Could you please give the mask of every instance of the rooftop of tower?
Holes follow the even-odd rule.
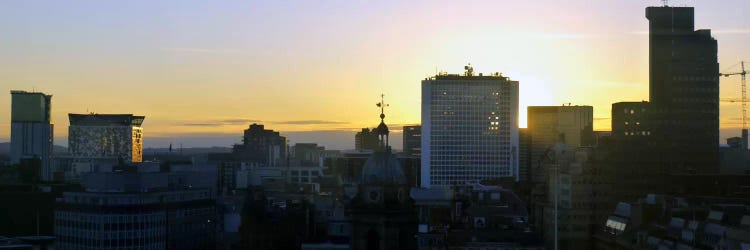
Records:
[[[94,113],[88,114],[73,114],[69,114],[70,125],[83,126],[97,126],[110,125],[133,126],[141,126],[146,116],[136,116],[132,114],[98,114]]]

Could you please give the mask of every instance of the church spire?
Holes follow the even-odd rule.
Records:
[[[385,116],[384,111],[385,107],[390,106],[384,102],[384,94],[381,94],[381,102],[377,103],[376,105],[381,108],[381,115],[380,113],[381,122],[377,128],[377,132],[380,137],[381,145],[382,147],[387,149],[389,146],[389,130],[387,126],[384,121]]]

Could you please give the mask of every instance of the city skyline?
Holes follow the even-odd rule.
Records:
[[[520,82],[519,127],[526,127],[526,107],[567,103],[594,106],[594,130],[609,130],[610,106],[614,102],[648,100],[648,22],[643,16],[643,7],[660,5],[661,1],[604,3],[583,1],[560,3],[544,1],[531,3],[503,2],[467,5],[458,3],[384,3],[377,5],[344,2],[306,3],[236,3],[224,5],[131,2],[127,5],[112,3],[94,3],[79,9],[57,3],[13,2],[0,9],[0,32],[8,36],[8,45],[0,49],[0,81],[5,92],[14,89],[43,92],[53,95],[52,118],[58,138],[67,138],[67,113],[140,113],[150,118],[144,125],[145,147],[167,146],[168,138],[191,137],[215,140],[205,145],[198,139],[184,146],[228,146],[239,141],[241,131],[254,121],[286,134],[305,134],[297,139],[289,135],[293,143],[317,141],[335,134],[347,139],[344,149],[359,128],[373,127],[376,97],[366,98],[361,93],[385,93],[391,105],[388,115],[394,130],[402,125],[419,124],[419,81],[434,74],[436,70],[458,73],[466,63],[471,63],[478,72],[489,73],[498,71]],[[742,42],[750,33],[741,9],[750,3],[739,1],[722,1],[720,5],[702,2],[672,1],[671,6],[689,4],[696,7],[696,29],[710,29],[719,43],[719,67],[722,71],[750,56],[742,48]],[[739,103],[721,103],[721,139],[739,135]],[[721,98],[739,97],[739,77],[720,79]],[[4,111],[0,116],[0,142],[9,139],[10,113]],[[9,110],[10,102],[9,97],[0,102],[0,109]],[[576,15],[551,15],[551,12],[576,12]],[[343,106],[358,112],[341,112]]]

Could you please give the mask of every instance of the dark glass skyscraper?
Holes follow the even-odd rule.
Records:
[[[711,30],[694,30],[694,8],[690,7],[647,7],[646,16],[649,21],[649,43],[650,97],[653,132],[654,139],[660,152],[662,166],[669,172],[679,172],[708,173],[718,171],[719,119],[719,72],[717,58],[717,41],[711,37]]]

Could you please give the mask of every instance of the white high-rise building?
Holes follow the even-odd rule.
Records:
[[[474,75],[472,67],[467,65],[464,75],[440,74],[422,81],[421,182],[421,187],[465,185],[502,177],[513,177],[517,179],[519,162],[518,153],[519,144],[518,133],[518,83],[498,73],[487,75]]]

